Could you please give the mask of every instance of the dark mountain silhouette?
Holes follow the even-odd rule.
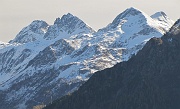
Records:
[[[86,83],[79,88],[79,90],[58,100],[54,101],[51,105],[48,106],[44,109],[180,109],[180,48],[180,18],[169,31],[169,32],[165,34],[162,38],[153,38],[145,45],[143,49],[138,52],[137,55],[132,57],[129,61],[120,63],[111,68],[106,69],[98,72],[93,75]]]

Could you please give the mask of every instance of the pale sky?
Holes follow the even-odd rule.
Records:
[[[110,23],[112,22],[112,21],[115,17],[126,9],[130,7],[134,7],[150,15],[154,14],[154,13],[159,11],[163,11],[174,21],[180,18],[180,0],[0,0],[0,41],[2,41],[7,42],[15,37],[22,28],[28,25],[34,20],[43,20],[47,22],[47,23],[51,25],[57,17],[60,17],[65,14],[70,13],[78,17],[94,29],[97,30],[100,28],[104,27]]]

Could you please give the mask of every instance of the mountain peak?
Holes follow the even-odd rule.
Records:
[[[54,23],[55,24],[61,24],[63,20],[64,21],[67,20],[73,17],[74,18],[80,20],[80,19],[70,13],[68,13],[64,15],[60,18],[59,17],[57,18],[56,19]]]
[[[65,25],[67,26],[78,25],[76,24],[81,23],[85,25],[85,24],[82,20],[77,17],[72,15],[72,14],[69,13],[64,15],[61,17],[61,23],[64,27]]]
[[[60,18],[59,17],[57,18],[56,19],[54,23],[55,24],[61,24],[68,21],[75,20],[82,21],[77,17],[75,16],[70,13],[68,13],[64,15]]]
[[[129,7],[131,8],[126,9],[124,12],[134,15],[138,14],[136,13],[141,13],[141,11],[140,10],[133,7]]]
[[[166,18],[168,16],[162,11],[158,12],[154,13],[156,14],[151,15],[151,18],[156,19],[160,19],[158,18],[162,17]]]
[[[116,27],[120,28],[118,27],[122,28],[120,27],[127,22],[129,22],[128,25],[130,25],[125,27],[133,26],[130,24],[133,23],[131,24],[146,22],[148,18],[150,18],[148,15],[140,10],[137,9],[133,7],[131,7],[127,9],[118,15],[108,26],[104,28],[99,30],[100,31],[108,31],[116,28]]]
[[[90,33],[95,31],[91,28],[85,23],[80,19],[79,18],[75,16],[70,13],[68,13],[64,15],[60,18],[56,18],[55,23],[54,21],[54,25],[50,26],[47,32],[44,37],[46,39],[53,39],[57,37],[59,35],[63,33],[64,34],[72,34],[70,35],[74,34],[85,33]]]
[[[139,14],[143,12],[135,8],[132,7],[127,9],[117,16],[117,18],[122,18],[127,17],[131,15],[133,15],[134,16]]]
[[[114,27],[118,26],[121,20],[122,19],[123,19],[127,18],[131,16],[135,16],[141,14],[143,14],[142,11],[139,10],[135,8],[131,7],[132,8],[129,8],[124,11],[115,18],[112,23],[114,26],[112,27]]]
[[[57,17],[59,18],[55,18],[57,19],[54,21],[54,24],[60,24],[61,22],[61,18]]]
[[[68,13],[65,15],[63,16],[69,17],[73,17],[75,16],[70,13]]]
[[[178,26],[176,27],[180,28],[180,18],[175,22],[174,26]]]
[[[41,20],[35,20],[29,25],[40,24],[47,24],[45,21]]]
[[[169,18],[163,11],[159,11],[161,12],[156,12],[156,13],[150,16],[155,22],[156,20],[156,24],[157,22],[159,26],[160,25],[164,28],[166,32],[170,29],[168,28],[172,28],[171,27],[174,23],[174,21]]]
[[[171,27],[173,25],[174,21],[173,21],[162,11],[158,12],[154,13],[156,14],[151,15],[151,18],[158,21],[161,21],[171,24]]]
[[[45,21],[41,20],[34,20],[29,26],[31,30],[35,32],[39,30],[38,29],[46,28],[48,25]]]
[[[178,19],[171,28],[169,32],[170,33],[174,35],[180,34],[180,19]]]
[[[16,43],[14,42],[19,43],[23,43],[32,42],[38,39],[43,37],[43,36],[46,32],[49,25],[44,21],[40,20],[34,20],[31,24],[22,29],[17,35],[14,40],[10,41],[10,43]]]

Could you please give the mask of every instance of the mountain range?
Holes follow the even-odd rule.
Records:
[[[113,67],[100,71],[96,73],[84,84],[78,90],[71,94],[65,96],[55,101],[50,105],[43,109],[179,109],[180,107],[179,100],[180,102],[180,85],[179,87],[180,79],[180,49],[179,51],[180,45],[180,18],[169,31],[163,37],[159,38],[153,38],[149,41],[147,43],[142,50],[139,51],[136,56],[134,56],[126,62],[119,63]]]
[[[0,108],[5,109],[31,109],[33,106],[41,104],[49,104],[51,101],[75,91],[84,83],[96,72],[112,67],[118,63],[128,60],[144,47],[145,44],[153,37],[159,38],[167,32],[174,23],[164,12],[158,12],[151,16],[149,16],[145,13],[135,8],[129,8],[120,14],[107,26],[97,31],[94,30],[79,18],[69,13],[55,20],[53,25],[50,25],[44,21],[40,20],[36,20],[19,32],[15,38],[7,43],[0,42]]]

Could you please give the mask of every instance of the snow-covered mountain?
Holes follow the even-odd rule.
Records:
[[[101,29],[96,32],[90,27],[77,17],[68,13],[68,14],[56,19],[53,25],[49,25],[43,21],[35,21],[21,31],[14,40],[10,41],[10,44],[6,44],[5,47],[0,48],[0,108],[13,109],[30,109],[34,106],[44,103],[46,104],[50,102],[51,97],[53,100],[78,89],[81,84],[88,80],[91,75],[97,71],[111,67],[120,62],[128,60],[132,55],[137,53],[151,37],[160,37],[172,26],[173,22],[166,16],[156,15],[156,14],[151,17],[139,10],[134,8],[128,8],[114,19],[107,27]]]

